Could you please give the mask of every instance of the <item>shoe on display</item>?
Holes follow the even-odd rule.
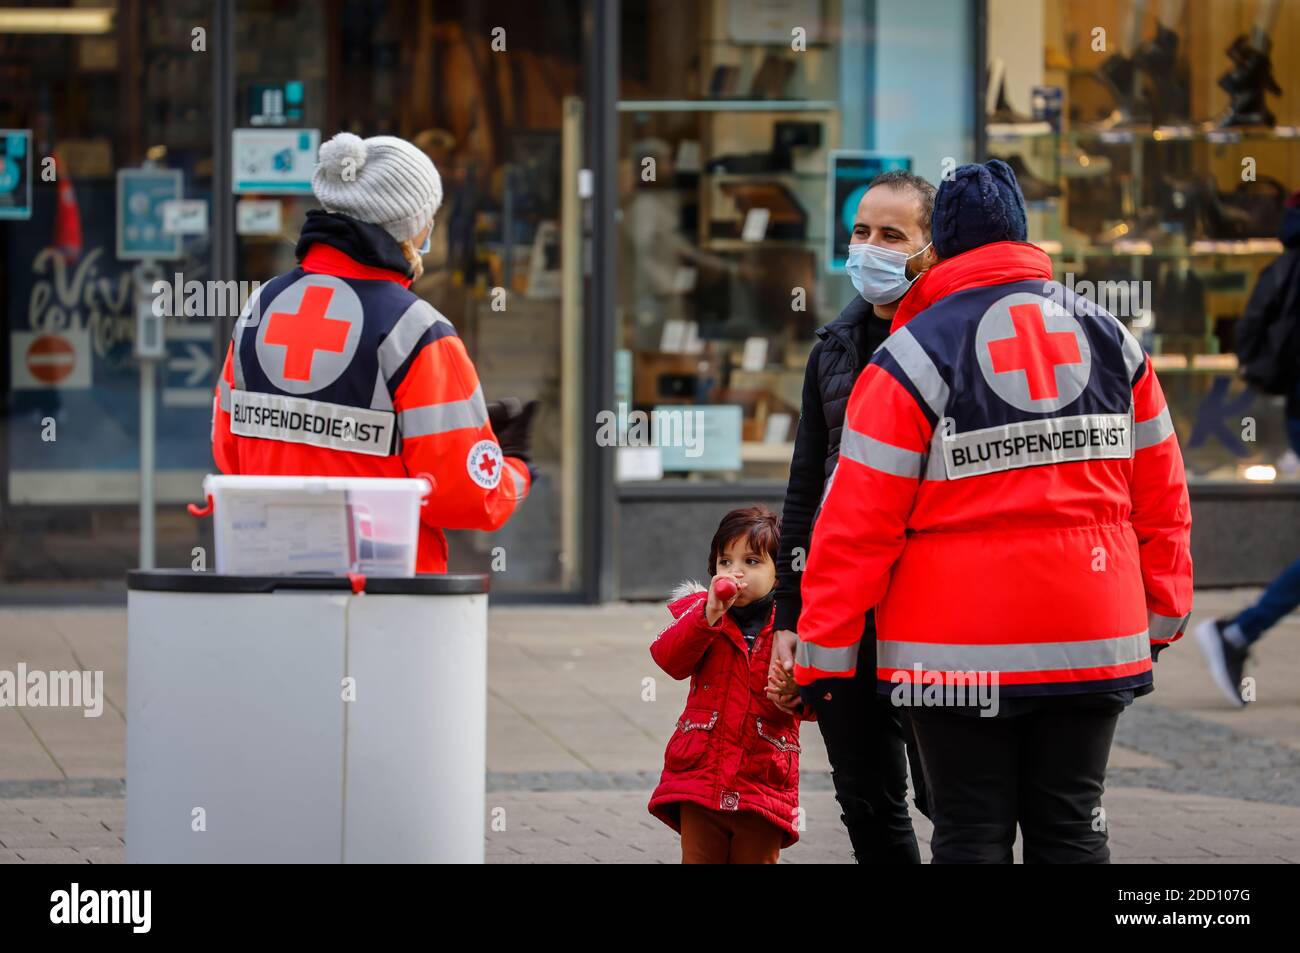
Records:
[[[1134,55],[1133,62],[1148,77],[1150,85],[1149,100],[1153,121],[1162,125],[1184,126],[1190,124],[1190,95],[1184,72],[1179,71],[1178,52],[1178,34],[1159,24],[1155,37],[1141,46]]]
[[[1035,175],[1029,168],[1022,156],[1018,153],[1004,159],[1015,175],[1025,199],[1031,202],[1060,197],[1061,189],[1058,185],[1042,179]]]
[[[1195,629],[1196,640],[1206,658],[1213,680],[1222,693],[1237,707],[1244,707],[1247,703],[1242,696],[1241,689],[1245,663],[1250,655],[1247,649],[1239,648],[1227,641],[1223,632],[1230,620],[1208,620]]]
[[[1004,64],[999,60],[991,64],[989,77],[990,89],[996,88],[997,92],[987,117],[987,131],[993,135],[1046,135],[1052,132],[1051,124],[1016,111],[1010,104],[1006,93]]]
[[[1127,123],[1148,121],[1150,117],[1150,107],[1138,78],[1138,74],[1133,58],[1121,53],[1115,53],[1108,57],[1096,71],[1096,76],[1109,91],[1115,103],[1115,111],[1107,121],[1115,125]]]
[[[1251,238],[1271,238],[1276,236],[1281,226],[1283,209],[1288,193],[1286,186],[1272,176],[1262,176],[1254,181],[1240,183],[1234,191],[1225,193],[1219,191],[1213,178],[1206,176],[1205,181],[1205,212],[1207,237],[1219,240],[1243,240]]]
[[[1265,94],[1282,95],[1282,91],[1274,78],[1269,52],[1270,42],[1263,40],[1264,50],[1257,49],[1244,34],[1236,38],[1226,52],[1235,65],[1219,79],[1218,85],[1230,95],[1229,111],[1217,122],[1220,127],[1247,126],[1259,125],[1271,127],[1275,125],[1275,116],[1267,106]]]
[[[1066,178],[1098,178],[1107,176],[1111,170],[1111,161],[1107,156],[1090,154],[1077,145],[1068,145],[1060,155],[1061,175]]]

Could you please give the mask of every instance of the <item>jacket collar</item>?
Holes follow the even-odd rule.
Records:
[[[388,280],[408,289],[413,280],[388,269],[367,265],[357,261],[342,251],[324,243],[315,243],[310,246],[300,262],[302,269],[307,272],[327,274],[345,278],[369,280]]]
[[[691,583],[689,590],[685,584],[677,589],[667,607],[675,620],[680,619],[685,612],[693,611],[698,605],[702,613],[708,591],[698,583]],[[748,654],[750,649],[735,619],[727,611],[719,622],[720,631],[743,653]],[[768,606],[767,618],[756,637],[755,646],[765,633],[771,633],[775,615],[775,599]]]
[[[410,266],[397,242],[382,228],[341,214],[314,209],[308,212],[295,252],[304,270],[366,280],[388,280],[408,288],[411,283]]]
[[[855,358],[855,365],[862,366],[870,357],[873,349],[872,340],[875,335],[882,340],[887,334],[890,326],[888,322],[875,316],[873,307],[856,293],[852,299],[834,320],[816,330],[815,334],[823,340],[834,339]],[[880,327],[873,336],[873,322]]]
[[[981,246],[936,264],[919,277],[902,301],[891,324],[891,333],[906,325],[912,318],[945,297],[968,289],[1006,284],[1018,281],[1040,279],[1045,282],[1053,280],[1051,257],[1035,245],[1024,242],[999,242]]]

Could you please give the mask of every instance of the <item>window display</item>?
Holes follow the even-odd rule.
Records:
[[[1210,3],[1193,0],[1115,0],[1102,4],[1072,0],[1045,0],[1042,4],[989,0],[986,153],[1007,160],[1018,175],[1030,212],[1030,237],[1053,256],[1057,279],[1124,319],[1151,355],[1165,388],[1191,479],[1268,482],[1300,479],[1300,463],[1287,445],[1282,396],[1261,393],[1238,375],[1238,325],[1262,270],[1284,252],[1282,229],[1285,200],[1300,183],[1300,86],[1289,67],[1280,68],[1273,51],[1291,48],[1300,30],[1300,4],[1293,2]]]
[[[973,55],[965,7],[945,0],[865,5],[837,0],[722,0],[660,3],[621,3],[621,81],[618,137],[620,188],[615,406],[625,418],[669,405],[689,415],[718,448],[695,457],[672,446],[636,446],[636,432],[625,419],[618,445],[624,482],[779,481],[787,477],[799,415],[804,371],[817,329],[832,321],[856,294],[843,269],[856,200],[875,173],[901,167],[936,180],[943,155],[969,153],[974,126],[969,94]],[[925,111],[912,108],[917,88],[932,88]],[[943,28],[932,28],[925,17],[932,12]],[[716,412],[723,407],[737,408],[731,419]]]

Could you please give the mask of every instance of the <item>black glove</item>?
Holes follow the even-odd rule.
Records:
[[[522,460],[525,464],[529,464],[530,444],[530,435],[532,420],[540,403],[536,399],[523,404],[516,398],[511,397],[487,404],[490,424],[504,455]]]
[[[851,680],[842,678],[822,678],[808,685],[800,685],[799,694],[805,709],[814,713],[818,712],[818,703],[826,700],[825,695],[832,694],[841,687],[848,688],[847,683]]]

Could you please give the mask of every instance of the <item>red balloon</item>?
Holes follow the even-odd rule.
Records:
[[[738,588],[735,582],[729,578],[723,577],[719,577],[715,582],[713,586],[715,596],[720,601],[725,603],[729,601],[736,595]]]

